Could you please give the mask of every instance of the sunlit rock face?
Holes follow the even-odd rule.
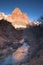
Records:
[[[10,21],[8,22],[12,23],[12,25],[16,28],[26,28],[29,23],[30,25],[30,21],[27,15],[28,14],[23,13],[19,8],[15,8],[13,12],[10,14],[10,13],[7,15],[3,14],[5,13],[0,13],[0,20],[4,19],[5,20]]]
[[[2,20],[4,18],[3,13],[0,12],[0,20]]]
[[[21,13],[23,12],[18,8],[15,8],[13,12],[11,13],[13,14],[8,15],[6,19],[7,21],[11,22],[14,27],[17,28],[26,28],[26,24],[27,26],[30,22],[27,15],[25,13]]]

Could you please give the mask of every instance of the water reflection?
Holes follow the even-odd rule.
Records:
[[[3,59],[1,59],[0,64],[3,65],[11,65],[12,63],[12,65],[20,62],[24,62],[28,53],[28,50],[30,46],[29,46],[27,42],[24,42],[22,46],[17,49],[16,51],[11,54],[13,55],[9,55]]]

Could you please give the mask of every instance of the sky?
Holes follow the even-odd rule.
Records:
[[[0,12],[4,12],[5,14],[9,14],[17,7],[21,9],[21,11],[27,14],[29,19],[33,21],[33,20],[37,20],[39,17],[43,15],[43,0],[0,0]]]

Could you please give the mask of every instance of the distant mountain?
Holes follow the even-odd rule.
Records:
[[[2,13],[0,13],[0,20],[3,19],[4,19],[12,23],[12,25],[16,28],[26,28],[26,27],[30,22],[27,15],[25,13],[21,13],[23,12],[18,8],[15,8],[13,12],[11,14],[7,15],[6,15]]]
[[[15,28],[17,28],[21,27],[25,28],[27,24],[28,25],[29,24],[29,20],[27,15],[21,12],[22,11],[18,8],[15,8],[13,12],[9,15],[7,16],[6,20],[11,22]]]
[[[28,24],[29,25],[31,25],[34,26],[32,25],[36,26],[37,25],[38,26],[41,22],[36,21],[30,22],[29,18],[28,18],[27,14],[23,13],[19,8],[15,8],[11,14],[6,15],[2,12],[0,12],[0,20],[4,19],[5,20],[9,22],[16,28],[26,28]]]

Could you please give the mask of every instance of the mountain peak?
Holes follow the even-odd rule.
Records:
[[[14,27],[17,28],[26,28],[27,26],[30,22],[28,18],[27,14],[23,13],[19,8],[15,8],[11,14],[7,16],[7,21],[11,22]]]
[[[15,8],[13,12],[11,13],[15,14],[19,14],[18,15],[22,14],[21,10],[19,8]]]
[[[27,26],[30,22],[28,18],[27,14],[23,13],[19,8],[15,8],[11,14],[7,15],[4,14],[4,16],[1,12],[0,16],[0,20],[3,19],[4,19],[10,22],[11,24],[12,22],[12,25],[16,28],[26,28]]]

